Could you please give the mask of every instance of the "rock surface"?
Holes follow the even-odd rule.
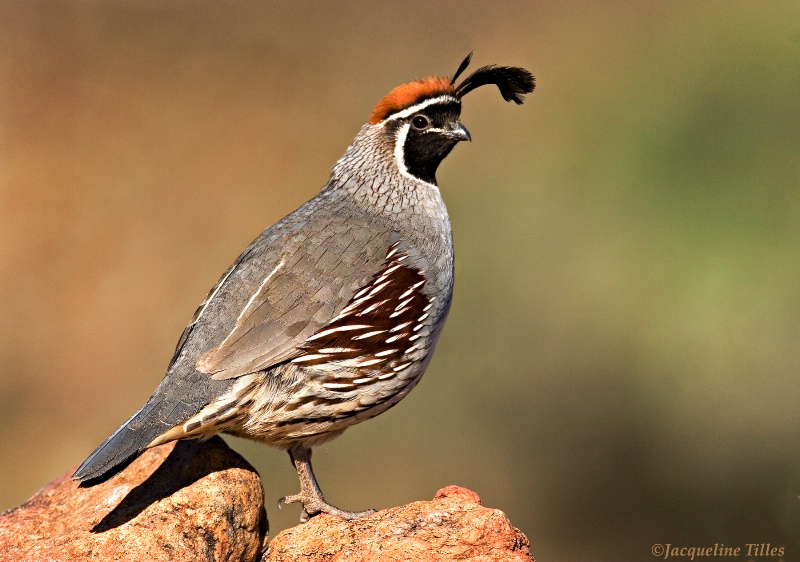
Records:
[[[281,532],[270,543],[264,560],[272,562],[323,560],[327,562],[384,561],[441,561],[448,560],[492,562],[507,561],[532,562],[528,539],[517,529],[513,527],[502,511],[481,506],[480,498],[472,491],[456,486],[448,486],[437,493],[433,501],[418,502],[381,511],[362,519],[351,521],[320,514],[304,524]]]
[[[451,560],[532,562],[528,539],[498,510],[484,507],[476,493],[453,485],[438,491],[433,501],[422,501],[381,511],[354,522],[327,515],[316,516],[306,523],[279,533],[260,559],[268,528],[260,480],[254,469],[217,437],[206,442],[186,441],[169,444],[147,451],[122,472],[92,487],[80,488],[71,480],[72,470],[50,483],[19,507],[0,514],[0,562],[76,561],[80,560],[155,561],[211,560],[280,562],[322,560],[331,562]]]
[[[218,437],[205,442],[185,441],[164,445],[147,451],[123,471],[104,482],[87,488],[80,488],[71,480],[72,470],[43,488],[22,505],[0,515],[0,562],[103,560],[138,561],[257,560],[268,530],[261,481],[254,469]]]

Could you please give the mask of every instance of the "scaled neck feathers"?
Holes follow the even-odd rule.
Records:
[[[361,129],[345,153],[333,167],[330,179],[321,192],[340,190],[348,191],[357,202],[384,209],[393,214],[402,212],[404,208],[413,207],[421,203],[438,203],[442,200],[437,186],[410,175],[402,170],[397,161],[394,148],[397,139],[392,135],[387,135],[385,130],[379,126],[365,124]]]

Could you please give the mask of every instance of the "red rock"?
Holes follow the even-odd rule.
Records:
[[[432,501],[423,501],[385,510],[355,521],[347,521],[327,515],[318,515],[305,524],[281,532],[269,544],[264,561],[279,562],[322,560],[329,562],[382,561],[438,561],[450,560],[492,562],[509,561],[532,562],[528,538],[514,527],[500,510],[483,507],[477,494],[464,488],[449,486],[440,490]]]
[[[187,441],[165,445],[147,451],[123,471],[105,482],[88,488],[80,488],[71,479],[72,470],[47,485],[22,505],[0,515],[0,562],[102,560],[137,561],[256,560],[265,539],[267,524],[260,478],[252,467],[217,437],[205,442]]]
[[[21,506],[0,515],[0,562],[107,560],[146,562],[155,561],[258,560],[265,539],[267,524],[260,479],[253,469],[217,437],[206,442],[189,441],[166,445],[146,452],[121,473],[93,487],[80,488],[70,479],[72,470],[49,484]],[[377,561],[455,560],[532,562],[527,538],[509,522],[500,510],[483,507],[477,493],[457,486],[449,486],[438,491],[434,499],[388,509],[353,522],[326,515],[315,516],[308,523],[283,531],[270,544],[263,561],[282,562],[319,560],[347,562],[364,560]]]

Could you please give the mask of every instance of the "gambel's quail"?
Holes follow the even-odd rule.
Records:
[[[339,436],[347,427],[378,415],[398,403],[418,383],[429,362],[452,300],[454,257],[450,221],[434,177],[438,166],[458,142],[470,140],[469,132],[459,121],[462,97],[479,86],[496,85],[505,100],[522,104],[523,95],[534,90],[534,78],[525,68],[488,66],[478,69],[459,84],[454,83],[471,61],[468,55],[452,78],[430,77],[398,86],[381,100],[342,157],[319,194],[260,235],[231,266],[208,295],[181,336],[163,380],[147,403],[97,448],[72,476],[86,486],[108,478],[146,449],[178,439],[206,438],[222,431],[287,450],[300,478],[300,493],[282,498],[285,503],[302,502],[302,520],[321,512],[352,518],[368,514],[342,511],[326,502],[311,470],[311,448]]]

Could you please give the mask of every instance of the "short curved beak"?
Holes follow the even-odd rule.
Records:
[[[464,125],[457,121],[447,125],[446,130],[446,136],[451,139],[457,142],[462,141],[471,141],[471,136],[469,132]]]

